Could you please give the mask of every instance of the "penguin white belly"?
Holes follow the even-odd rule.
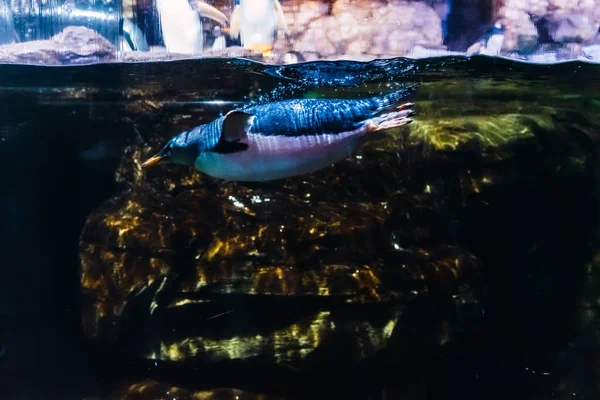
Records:
[[[212,49],[215,50],[222,50],[226,48],[226,40],[224,36],[220,36],[216,38],[212,46]]]
[[[247,1],[242,3],[240,30],[240,39],[243,47],[248,47],[274,43],[277,31],[277,17],[272,0],[263,0],[251,2]]]
[[[248,134],[246,139],[241,141],[248,144],[248,148],[243,151],[225,154],[212,152],[207,152],[198,157],[195,164],[195,168],[211,176],[231,181],[270,181],[310,173],[344,159],[353,154],[358,148],[367,129],[360,128],[354,131],[335,134],[309,135],[296,137],[286,136],[266,136],[254,134]]]
[[[168,52],[187,54],[194,54],[201,53],[203,48],[202,24],[198,14],[190,5],[188,0],[157,0],[157,7],[160,20],[160,24],[164,42]]]
[[[504,39],[504,35],[495,35],[491,36],[485,45],[485,48],[481,49],[481,54],[492,56],[499,55],[503,45]]]

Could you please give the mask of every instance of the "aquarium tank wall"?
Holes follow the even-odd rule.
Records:
[[[0,0],[0,375],[0,399],[156,400],[169,399],[454,399],[501,400],[600,399],[600,0]]]

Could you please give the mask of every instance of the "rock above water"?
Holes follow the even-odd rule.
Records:
[[[505,42],[502,50],[509,51],[517,51],[523,53],[532,53],[538,45],[553,41],[562,45],[574,42],[588,42],[596,37],[600,24],[600,1],[596,0],[573,1],[569,0],[505,0],[494,18],[503,22],[505,26]],[[582,54],[572,54],[566,59],[575,59]],[[541,50],[535,51],[539,58]]]
[[[359,57],[364,56],[380,57],[388,55],[404,55],[410,52],[415,45],[423,45],[435,48],[441,48],[443,39],[440,18],[434,10],[423,3],[391,2],[387,4],[378,1],[366,2],[360,2],[344,0],[338,0],[333,6],[332,15],[322,16],[312,21],[306,28],[305,33],[294,42],[294,50],[304,53],[315,53],[321,58],[329,58],[339,56]]]
[[[65,28],[62,32],[56,35],[49,40],[31,41],[0,46],[0,62],[49,65],[79,64],[103,61],[116,61],[116,49],[108,40],[89,28],[78,26],[71,26]]]
[[[572,13],[561,13],[552,15],[549,19],[549,32],[552,39],[558,42],[578,42],[587,41],[593,38],[598,34],[598,30],[600,26],[600,20],[594,18],[593,15],[588,15],[580,13],[570,12]]]

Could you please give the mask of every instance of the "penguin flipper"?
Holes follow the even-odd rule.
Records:
[[[246,137],[256,117],[252,114],[238,110],[232,110],[227,113],[223,121],[221,137],[224,140],[230,142],[235,142]]]
[[[419,84],[412,84],[414,85],[407,86],[401,89],[383,96],[373,98],[372,97],[370,101],[376,106],[376,110],[374,110],[374,114],[376,115],[395,110],[400,110],[412,105],[412,103],[403,103],[405,98],[412,93],[414,93],[419,86]]]
[[[237,38],[240,32],[241,18],[241,9],[239,5],[236,5],[232,13],[230,21],[230,26],[228,32],[229,36],[232,38]]]
[[[201,17],[209,18],[217,22],[221,25],[225,26],[229,24],[228,17],[216,8],[208,4],[201,0],[191,0],[190,3],[193,9],[198,12]]]
[[[405,103],[405,104],[398,106],[396,111],[385,114],[379,117],[374,118],[368,121],[365,128],[370,132],[377,132],[406,125],[413,121],[411,117],[417,113],[411,108],[415,104],[409,103]]]

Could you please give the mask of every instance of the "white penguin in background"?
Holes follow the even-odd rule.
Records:
[[[504,41],[504,27],[501,23],[497,22],[479,41],[470,46],[467,50],[467,55],[480,54],[491,56],[498,56],[501,52]]]
[[[203,51],[204,41],[201,17],[210,18],[223,25],[227,25],[228,21],[227,17],[220,11],[201,0],[156,0],[156,6],[157,10],[164,43],[167,50],[172,53],[189,54],[198,54]]]
[[[235,38],[239,34],[242,47],[263,53],[263,55],[268,56],[272,55],[272,49],[277,38],[278,30],[282,29],[287,37],[289,34],[283,10],[279,0],[236,0],[236,5],[231,17],[231,23],[229,31],[230,37]]]
[[[213,29],[214,43],[213,41],[212,49],[215,50],[222,50],[226,48],[227,47],[227,43],[226,38],[221,27],[217,24]]]

